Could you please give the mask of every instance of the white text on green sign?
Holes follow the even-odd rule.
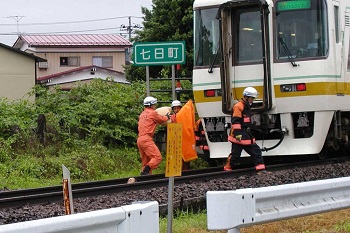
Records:
[[[134,65],[144,66],[153,65],[162,65],[185,64],[185,41],[177,41],[175,42],[161,42],[139,43],[134,43]]]

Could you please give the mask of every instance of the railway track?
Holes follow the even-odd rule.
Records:
[[[115,179],[109,180],[89,182],[72,184],[73,198],[78,198],[89,197],[115,193],[119,193],[125,191],[132,191],[168,186],[169,179],[162,174],[157,175],[141,176],[135,178],[139,181],[135,183],[127,184],[128,178]],[[54,186],[41,188],[9,191],[0,192],[0,209],[22,206],[28,204],[37,204],[46,203],[61,202],[63,198],[62,190],[62,186]],[[183,172],[182,177],[175,177],[175,185],[192,182],[199,182],[217,179],[238,177],[244,175],[255,175],[255,170],[250,166],[236,169],[232,171],[222,171],[222,167],[204,169],[187,171]],[[301,162],[285,163],[273,165],[267,165],[268,170],[272,172],[299,167],[305,167],[314,165],[327,164],[344,161],[348,161],[350,158],[346,157],[338,158],[320,160],[316,160]]]

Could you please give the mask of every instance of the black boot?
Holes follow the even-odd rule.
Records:
[[[146,165],[143,170],[140,174],[141,175],[149,175],[150,169],[151,168],[147,165]]]

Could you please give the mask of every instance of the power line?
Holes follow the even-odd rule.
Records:
[[[132,18],[142,18],[144,17],[130,16],[125,16],[109,18],[97,19],[88,20],[80,21],[68,21],[64,22],[44,23],[18,24],[20,20],[20,16],[19,16],[10,16],[6,18],[11,18],[16,17],[17,24],[0,24],[0,26],[17,26],[17,33],[15,32],[4,33],[4,32],[0,33],[0,36],[7,36],[22,35],[20,34],[27,35],[38,35],[67,34],[85,33],[103,31],[113,30],[112,34],[118,34],[126,37],[128,36],[130,40],[132,35],[134,35],[135,30],[144,28],[139,24],[132,24],[131,21]],[[49,25],[58,24],[82,23],[84,23],[111,20],[120,19],[122,18],[128,18],[128,25],[122,24],[118,27],[103,28],[91,29],[78,30],[64,31],[39,32],[19,32],[19,26]]]
[[[118,34],[124,36],[126,39],[127,35],[129,39],[131,38],[131,34],[134,34],[133,30],[132,32],[130,31],[126,32],[117,28],[105,28],[103,29],[95,29],[85,30],[71,31],[67,31],[49,32],[38,32],[28,33],[22,32],[21,35],[51,35],[64,34],[68,34],[81,33],[85,34],[88,32],[105,31],[114,29],[115,30],[117,31],[108,34]],[[18,34],[16,33],[0,33],[0,36],[18,36]]]
[[[112,20],[126,18],[142,18],[144,17],[134,16],[119,16],[121,17],[117,17],[98,19],[87,20],[73,21],[56,22],[44,23],[34,23],[20,24],[20,26],[26,26],[43,25],[47,25],[64,24],[68,24],[81,23],[85,23],[103,21]],[[18,19],[17,24],[0,24],[0,26],[18,26]],[[3,17],[6,18],[12,18],[16,16],[10,16],[8,17]],[[25,16],[20,16],[23,17]],[[19,17],[18,15],[17,17]]]
[[[129,30],[131,29],[129,27],[128,30],[126,30],[122,27],[124,26],[122,24],[121,27],[104,28],[96,29],[77,30],[73,31],[66,31],[40,32],[30,32],[26,33],[26,32],[21,33],[21,34],[26,35],[41,35],[60,34],[64,34],[75,33],[86,32],[101,31],[114,30],[118,30],[117,32],[118,34],[122,34],[124,35],[129,34],[129,40],[130,38],[131,33],[133,33],[133,30]],[[1,36],[9,36],[18,35],[18,33],[14,32],[10,33],[0,33]],[[128,32],[125,32],[126,31]]]
[[[117,27],[113,27],[111,28],[92,29],[83,30],[71,31],[66,31],[50,32],[42,32],[38,33],[40,32],[22,33],[28,35],[34,34],[38,35],[39,34],[45,35],[43,34],[60,34],[69,33],[86,32],[97,31],[114,30],[119,28]]]

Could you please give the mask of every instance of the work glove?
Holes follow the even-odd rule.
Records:
[[[236,137],[235,135],[235,139],[238,141],[241,141],[242,137],[242,135],[238,135]]]
[[[168,119],[169,121],[170,118],[170,113],[168,113],[165,115]]]

